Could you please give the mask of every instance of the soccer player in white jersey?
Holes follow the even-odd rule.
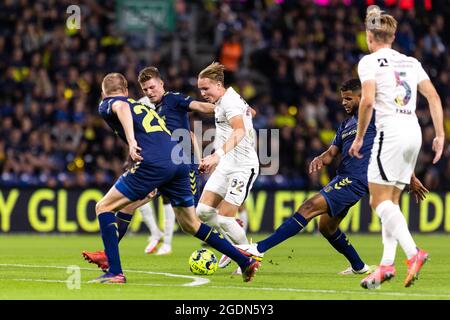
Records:
[[[210,225],[217,227],[228,240],[237,245],[248,243],[245,231],[236,220],[236,214],[248,195],[259,172],[259,160],[255,148],[253,133],[252,114],[251,109],[243,98],[230,87],[224,88],[224,66],[215,62],[210,65],[200,72],[198,78],[198,87],[203,98],[208,102],[216,104],[215,117],[216,133],[214,142],[215,153],[202,159],[199,168],[205,172],[213,172],[205,185],[196,211],[201,220]],[[219,262],[219,267],[224,268],[232,261],[223,255]]]
[[[377,130],[368,171],[369,190],[371,195],[371,206],[381,219],[384,250],[382,260],[376,271],[362,280],[361,286],[365,288],[373,288],[396,275],[394,264],[397,242],[401,246],[407,257],[407,275],[403,285],[408,288],[418,277],[419,272],[428,258],[428,253],[416,246],[399,206],[399,200],[402,191],[411,178],[421,146],[422,138],[421,129],[415,112],[417,95],[417,90],[427,99],[436,135],[433,141],[434,165],[442,155],[444,142],[443,113],[440,99],[428,76],[417,59],[401,54],[391,48],[395,35],[397,23],[393,16],[383,13],[376,5],[368,8],[366,19],[366,40],[371,54],[364,56],[359,63],[358,72],[362,86],[362,96],[359,107],[359,117],[357,135],[349,152],[351,156],[361,157],[359,151],[374,109],[375,123]]]

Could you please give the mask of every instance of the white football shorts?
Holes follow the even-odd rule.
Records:
[[[394,123],[392,121],[390,126],[382,125],[378,128],[371,154],[371,158],[368,169],[368,182],[372,183],[388,185],[393,185],[402,190],[404,189],[405,185],[410,183],[411,176],[414,171],[416,163],[422,142],[422,136],[420,126],[417,121],[402,121],[400,120]]]
[[[236,166],[232,167],[226,166],[222,166],[219,164],[206,182],[204,189],[215,193],[221,196],[226,201],[240,207],[247,197],[259,173],[259,165],[245,166]]]

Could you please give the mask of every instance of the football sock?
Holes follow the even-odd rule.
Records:
[[[133,216],[131,215],[133,214],[128,214],[120,211],[116,213],[116,220],[118,228],[118,234],[119,234],[118,238],[118,242],[120,242],[123,237],[126,233],[129,225]]]
[[[241,227],[234,217],[229,217],[223,216],[219,214],[217,217],[218,224],[220,228],[228,237],[232,242],[232,243],[240,245],[243,244],[248,244],[248,240],[246,236],[245,230]]]
[[[199,217],[201,221],[209,225],[209,226],[216,227],[218,226],[217,215],[218,217],[217,209],[214,208],[209,206],[199,202],[196,208],[196,213],[198,217]]]
[[[109,272],[116,274],[122,273],[121,265],[120,260],[118,242],[118,232],[117,227],[116,218],[113,212],[104,212],[100,214],[99,213],[98,218],[103,242],[110,267],[109,268]]]
[[[246,231],[248,227],[248,214],[247,210],[243,209],[245,210],[240,211],[238,214],[239,219],[243,222],[243,227],[244,231]]]
[[[173,231],[174,233],[175,218],[175,214],[171,204],[164,204],[164,212],[165,216],[164,227],[164,243],[170,245],[171,245],[172,241]]]
[[[396,239],[385,229],[387,228],[382,228],[382,233],[383,251],[383,255],[380,264],[383,265],[390,265],[394,264],[396,252],[397,245],[398,243]]]
[[[243,254],[232,245],[231,243],[221,236],[221,234],[213,228],[203,223],[201,223],[200,227],[194,236],[199,239],[207,243],[217,250],[226,255],[235,261],[241,268],[245,268],[250,264],[252,260],[248,257]]]
[[[338,230],[332,235],[326,238],[331,245],[340,253],[344,255],[351,264],[353,270],[357,271],[363,269],[365,264],[361,259],[356,251],[349,241],[345,233],[343,233],[340,229],[336,229]]]
[[[147,203],[137,209],[140,211],[143,220],[146,225],[150,231],[151,235],[158,239],[162,237],[162,233],[161,231],[158,227],[154,216],[152,207],[151,207],[150,203]]]
[[[376,211],[381,219],[382,227],[397,240],[407,256],[408,260],[417,253],[417,248],[415,243],[410,233],[404,216],[400,210],[399,206],[395,205],[391,200],[387,200],[382,202],[377,206]]]
[[[274,233],[267,238],[257,243],[257,250],[262,253],[263,253],[280,243],[289,238],[297,234],[307,225],[308,221],[300,214],[297,211],[293,216],[286,220],[281,226],[276,229]]]

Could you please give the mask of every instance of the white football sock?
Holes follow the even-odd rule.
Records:
[[[248,213],[245,209],[239,212],[238,211],[238,215],[239,219],[243,222],[243,227],[244,231],[247,231],[248,225]]]
[[[217,218],[218,212],[217,214],[217,209],[214,208],[209,206],[202,203],[197,204],[196,213],[198,217],[199,217],[201,221],[207,224],[212,227],[216,227],[218,226],[217,222]]]
[[[164,227],[164,243],[170,245],[171,245],[173,233],[174,231],[175,218],[175,214],[171,204],[164,204],[164,212],[165,216]]]
[[[223,216],[219,214],[217,217],[219,227],[224,233],[230,239],[232,243],[239,245],[243,244],[247,244],[249,243],[244,229],[240,226],[234,217],[229,217]]]
[[[394,264],[395,260],[396,250],[398,242],[397,241],[387,230],[387,229],[383,227],[382,230],[383,251],[383,255],[380,264],[383,265],[390,265]]]
[[[138,208],[141,214],[143,220],[146,225],[150,231],[152,237],[157,238],[157,239],[161,238],[163,234],[161,230],[158,228],[153,211],[153,210],[149,203],[147,203],[142,206]]]
[[[382,228],[386,228],[386,231],[391,235],[397,240],[407,256],[408,260],[417,253],[417,248],[415,243],[408,228],[406,221],[399,207],[389,200],[385,200],[377,206],[376,211],[378,215],[381,219],[382,224]]]

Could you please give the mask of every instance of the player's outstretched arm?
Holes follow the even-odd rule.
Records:
[[[240,115],[238,115],[233,117],[228,121],[230,121],[230,125],[233,130],[231,134],[221,149],[226,153],[230,151],[236,147],[245,136],[246,135],[244,121],[243,122],[243,117]]]
[[[246,135],[244,122],[242,115],[238,115],[233,117],[229,120],[231,126],[233,130],[231,134],[223,146],[220,148],[213,154],[202,159],[199,169],[203,172],[207,173],[211,171],[215,168],[219,162],[221,157],[236,147],[245,136]]]
[[[333,160],[339,152],[339,148],[335,145],[331,145],[327,150],[320,155],[314,158],[311,162],[309,166],[309,174],[311,174],[314,172],[318,171],[325,165],[329,165]]]
[[[360,159],[363,157],[359,152],[363,144],[363,140],[372,116],[373,111],[373,107],[375,100],[375,95],[376,85],[375,80],[367,80],[362,83],[361,96],[360,104],[359,104],[357,133],[354,141],[349,151],[350,156],[354,157],[355,156]]]
[[[194,154],[195,157],[199,160],[203,159],[202,158],[202,153],[200,148],[199,143],[194,133],[195,132],[190,131],[190,134],[193,148]]]
[[[435,156],[433,160],[433,164],[440,160],[443,151],[445,136],[444,132],[443,117],[443,111],[442,107],[441,100],[435,88],[429,79],[421,81],[418,85],[419,92],[424,95],[428,102],[430,111],[436,135],[434,139],[432,148],[435,153]]]
[[[199,112],[204,113],[214,113],[215,105],[207,102],[202,102],[193,100],[189,105],[190,110]]]
[[[139,153],[141,149],[137,144],[134,133],[133,120],[130,108],[128,104],[122,101],[117,101],[113,103],[112,108],[113,112],[115,112],[124,130],[127,141],[129,148],[129,154],[131,158],[135,161],[139,161],[143,160]]]

